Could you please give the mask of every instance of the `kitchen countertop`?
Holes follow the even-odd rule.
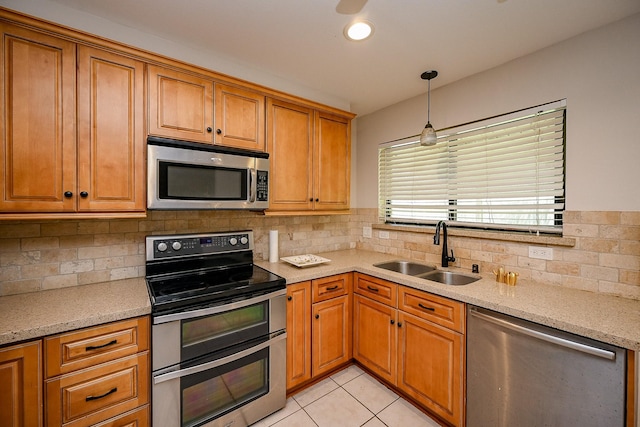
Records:
[[[144,278],[134,278],[101,283],[0,297],[0,345],[37,338],[67,331],[149,314],[151,307]]]
[[[354,249],[353,250],[319,253],[315,255],[330,259],[329,263],[303,268],[299,268],[284,262],[272,263],[260,260],[256,264],[285,278],[289,284],[347,272],[356,271],[460,301],[500,312],[506,314],[636,351],[640,351],[640,301],[568,288],[538,284],[520,279],[515,287],[496,282],[494,274],[490,272],[481,273],[482,280],[463,286],[452,286],[417,278],[372,266],[381,262],[402,259],[397,256]],[[470,271],[454,268],[448,269],[470,275]]]
[[[347,272],[356,271],[460,301],[489,309],[640,352],[640,301],[554,286],[547,286],[520,280],[515,287],[495,282],[494,274],[487,272],[481,274],[482,280],[463,286],[450,286],[374,267],[376,263],[399,259],[392,255],[353,249],[315,254],[332,260],[328,263],[301,269],[283,262],[271,263],[259,260],[256,264],[285,278],[289,284]],[[96,284],[0,297],[0,345],[32,339],[81,328],[148,314],[151,308],[144,278],[135,278]],[[471,274],[467,271],[454,268],[449,270]]]

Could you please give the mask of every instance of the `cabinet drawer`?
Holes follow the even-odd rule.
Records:
[[[397,284],[380,279],[358,273],[355,273],[355,283],[354,292],[360,294],[393,307],[397,307],[397,292],[398,286]]]
[[[330,299],[336,297],[348,294],[351,289],[351,285],[353,274],[351,273],[342,274],[313,280],[312,283],[312,301],[314,303]]]
[[[411,288],[400,286],[398,291],[399,295],[398,309],[407,312],[434,323],[464,334],[464,320],[465,312],[463,303],[455,301]]]
[[[138,353],[149,349],[149,317],[141,317],[140,318],[127,320],[85,329],[55,336],[45,339],[46,362],[45,367],[45,377],[49,378],[116,359],[122,357]]]
[[[46,418],[49,426],[64,426],[75,427],[95,424],[134,409],[149,402],[149,374],[148,351],[140,354],[123,358],[72,374],[59,377],[46,382]]]
[[[150,425],[149,419],[150,405],[146,405],[136,410],[131,412],[130,412],[96,425],[93,427],[146,427]]]

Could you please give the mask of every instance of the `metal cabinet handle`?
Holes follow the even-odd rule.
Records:
[[[392,326],[395,322],[395,320],[391,319],[390,322],[390,323]]]
[[[287,299],[289,301],[293,300],[292,299],[292,296],[288,296]]]
[[[431,311],[435,311],[435,308],[431,307],[425,306],[421,303],[419,303],[418,306],[423,309]]]
[[[218,128],[216,131],[216,132],[219,136],[222,132],[222,130]]]
[[[379,292],[379,289],[368,285],[367,288],[368,289],[371,291],[375,292]]]
[[[397,327],[402,327],[402,323],[400,322],[399,321],[397,325],[399,326]]]
[[[65,198],[71,198],[73,196],[73,192],[69,191],[65,191],[63,194]]]
[[[80,194],[81,197],[84,198],[88,197],[88,192],[84,191],[83,190]]]
[[[113,345],[117,344],[117,340],[115,339],[102,345],[94,346],[87,346],[85,347],[85,351],[91,351],[100,349]]]
[[[87,396],[85,399],[87,402],[100,399],[105,397],[116,392],[117,392],[117,387],[112,388],[112,389],[101,395],[95,396]]]
[[[332,287],[327,287],[326,290],[329,291],[335,290],[339,288],[339,286],[337,285]]]
[[[319,317],[319,314],[316,314],[315,317],[315,319],[319,319],[320,315]]]

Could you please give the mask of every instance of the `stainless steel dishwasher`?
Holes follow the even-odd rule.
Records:
[[[626,350],[617,347],[476,307],[468,306],[467,327],[467,427],[590,426],[611,427],[618,426],[623,427],[625,422],[625,391]]]

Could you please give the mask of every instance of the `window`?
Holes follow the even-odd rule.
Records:
[[[448,129],[438,131],[438,143],[432,147],[419,146],[419,136],[381,144],[379,150],[379,210],[381,219],[388,223],[430,224],[440,220],[449,221],[451,225],[471,227],[561,233],[564,207],[565,100],[529,109]]]

